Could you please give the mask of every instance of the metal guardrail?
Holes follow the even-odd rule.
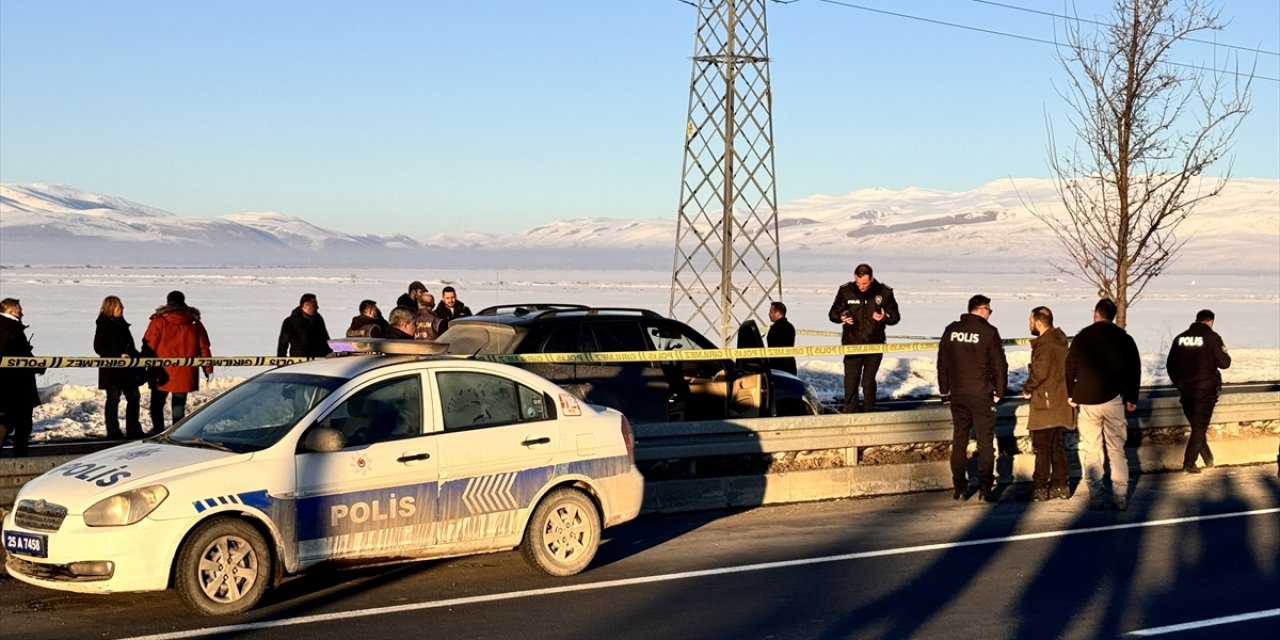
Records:
[[[937,405],[904,411],[775,418],[763,418],[674,423],[635,424],[636,457],[642,461],[856,448],[935,442],[949,442],[952,438],[952,422],[949,408]],[[1223,394],[1216,406],[1212,424],[1280,419],[1280,391]],[[1185,426],[1187,422],[1177,396],[1154,397],[1145,395],[1140,398],[1137,411],[1129,415],[1131,428],[1144,429]],[[1028,405],[1024,401],[1008,401],[998,407],[996,432],[998,436],[1027,436]]]

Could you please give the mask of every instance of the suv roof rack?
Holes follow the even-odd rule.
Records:
[[[487,307],[474,314],[480,316],[509,313],[519,316],[527,315],[534,312],[557,310],[584,310],[589,308],[588,306],[569,303],[523,303],[519,304],[506,304]]]

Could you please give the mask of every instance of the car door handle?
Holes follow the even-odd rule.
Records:
[[[520,443],[524,446],[532,446],[537,445],[546,444],[550,443],[550,438],[545,436],[542,437],[526,439]]]
[[[405,463],[426,460],[430,458],[430,453],[408,454],[403,455],[397,459],[398,462]]]

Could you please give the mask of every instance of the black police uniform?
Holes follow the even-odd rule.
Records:
[[[994,485],[994,432],[996,420],[996,402],[1006,391],[1008,366],[998,330],[981,316],[968,313],[946,327],[940,341],[937,362],[939,389],[944,398],[949,396],[953,421],[953,443],[951,462],[954,489],[959,493],[968,488],[966,450],[971,427],[976,433],[978,448],[978,487],[984,499],[989,498]]]
[[[848,282],[840,287],[829,311],[829,320],[834,323],[842,324],[842,345],[873,344],[882,344],[886,342],[885,327],[900,322],[901,317],[893,289],[873,279],[866,291],[859,290],[855,282]],[[876,375],[883,358],[883,353],[861,355],[848,355],[844,356],[845,380],[845,394],[844,411],[851,412],[859,409],[858,390],[862,389],[863,399],[859,410],[873,411],[876,394]],[[852,318],[852,324],[843,324],[845,314]],[[881,311],[885,316],[878,321],[872,316]]]
[[[1219,369],[1230,368],[1231,358],[1220,336],[1204,322],[1194,322],[1186,331],[1174,338],[1167,360],[1166,367],[1171,380],[1180,391],[1182,407],[1192,429],[1184,456],[1184,468],[1194,468],[1198,457],[1202,457],[1206,466],[1213,466],[1213,457],[1207,442],[1207,430],[1221,389],[1221,376]]]

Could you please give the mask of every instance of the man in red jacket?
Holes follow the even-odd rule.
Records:
[[[185,304],[185,295],[180,291],[171,291],[167,297],[167,304],[158,308],[151,318],[143,339],[142,355],[166,358],[211,357],[209,338],[201,321],[199,310]],[[196,367],[164,367],[158,370],[151,381],[150,415],[153,426],[152,435],[157,434],[165,430],[164,407],[167,396],[172,393],[171,411],[173,424],[185,417],[187,394],[199,388],[199,376]],[[212,376],[213,366],[207,364],[204,368],[205,376]]]

